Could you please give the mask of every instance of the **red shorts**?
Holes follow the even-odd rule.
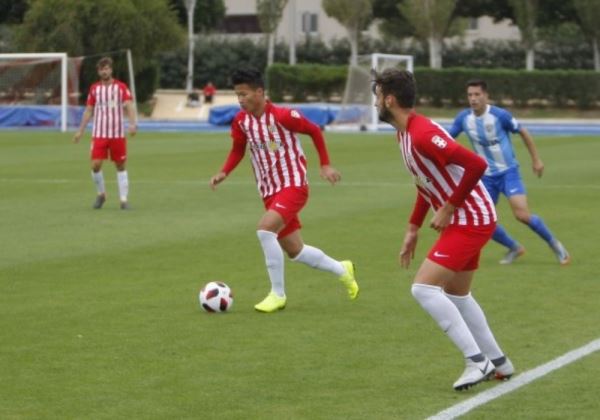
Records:
[[[496,227],[495,222],[494,224],[483,226],[463,226],[451,225],[444,229],[436,242],[428,253],[427,258],[444,267],[456,272],[465,271],[471,271],[477,269],[481,250],[491,237]]]
[[[308,199],[308,186],[302,187],[288,187],[270,196],[263,198],[264,205],[266,210],[273,210],[280,214],[284,220],[285,224],[284,228],[278,233],[278,238],[282,238],[301,228],[301,224],[298,215],[301,210],[305,205]]]
[[[91,160],[107,160],[110,151],[110,156],[112,161],[118,163],[124,162],[126,159],[126,138],[105,139],[93,138],[91,146]]]

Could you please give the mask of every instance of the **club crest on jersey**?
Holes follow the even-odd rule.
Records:
[[[281,145],[281,142],[277,142],[277,141],[272,140],[270,141],[269,142],[269,147],[271,151],[277,151]]]
[[[290,115],[294,118],[299,118],[301,117],[298,111],[294,110],[291,110]]]
[[[447,146],[447,141],[439,136],[435,135],[432,139],[433,144],[434,144],[440,148],[443,149]]]

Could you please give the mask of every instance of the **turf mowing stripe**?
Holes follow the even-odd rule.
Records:
[[[428,418],[428,420],[447,420],[454,419],[469,412],[473,409],[513,391],[555,370],[559,369],[592,353],[600,350],[600,339],[597,339],[587,344],[567,353],[549,362],[521,374],[493,388],[483,392],[469,399],[448,408]]]
[[[80,183],[91,183],[87,178],[83,177],[80,179],[38,179],[16,178],[0,178],[0,182],[5,183],[20,183],[43,184]],[[342,181],[335,187],[412,187],[414,183],[396,182],[380,182],[358,181]],[[527,189],[600,189],[600,185],[594,184],[579,184],[575,185],[563,184],[556,184],[554,185],[528,185]],[[208,180],[201,179],[191,180],[176,180],[170,181],[135,179],[133,183],[140,184],[208,184]],[[254,181],[249,180],[247,181],[224,181],[228,185],[243,186],[252,185],[256,185]],[[310,184],[312,186],[331,186],[326,182],[317,181]],[[106,180],[107,183],[116,183],[116,181]]]

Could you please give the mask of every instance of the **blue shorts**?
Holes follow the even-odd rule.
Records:
[[[499,198],[500,193],[504,194],[507,198],[514,195],[525,195],[526,193],[525,187],[521,178],[518,167],[514,167],[500,174],[491,176],[486,175],[481,178],[495,205]]]

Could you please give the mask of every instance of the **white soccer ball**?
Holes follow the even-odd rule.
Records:
[[[205,311],[210,313],[217,312],[225,312],[229,310],[233,304],[233,294],[229,286],[222,282],[218,281],[214,281],[206,284],[199,292],[199,299],[200,305]]]

